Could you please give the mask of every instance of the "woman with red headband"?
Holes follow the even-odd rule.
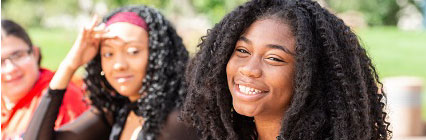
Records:
[[[98,25],[96,17],[80,34],[71,50],[63,61],[49,86],[48,96],[43,97],[43,101],[35,114],[23,139],[77,139],[81,140],[100,139],[109,139],[113,140],[124,139],[190,139],[188,132],[193,132],[177,121],[177,114],[185,92],[182,75],[188,58],[188,53],[183,44],[181,39],[169,22],[157,10],[143,6],[132,6],[118,9],[104,18],[102,23]],[[78,68],[85,64],[87,73],[84,80],[93,106],[75,121],[54,131],[53,125],[66,88],[71,77]]]

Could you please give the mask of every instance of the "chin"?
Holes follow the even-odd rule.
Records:
[[[118,92],[120,95],[128,97],[133,95],[133,93],[129,91],[123,91],[119,90]]]
[[[234,102],[233,105],[234,109],[238,114],[243,115],[249,117],[253,117],[257,115],[258,114],[256,110],[257,106],[255,105],[250,105],[239,103]]]
[[[119,86],[116,88],[115,89],[120,95],[125,96],[131,96],[133,92],[132,91],[130,88],[131,87],[123,86]]]
[[[117,94],[119,94],[128,98],[132,101],[136,100],[135,99],[140,97],[139,91],[141,87],[140,86],[136,86],[127,84],[128,85],[124,84],[120,84],[122,85],[116,85],[112,87],[119,93]]]

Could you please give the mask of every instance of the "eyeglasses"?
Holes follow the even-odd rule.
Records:
[[[5,67],[6,65],[6,60],[10,60],[10,62],[16,65],[24,64],[28,59],[32,51],[31,49],[27,50],[23,50],[17,51],[13,53],[9,56],[5,58],[1,58],[1,67]]]

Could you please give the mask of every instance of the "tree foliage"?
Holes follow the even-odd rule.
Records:
[[[359,11],[364,14],[365,17],[369,25],[396,25],[398,19],[397,18],[396,14],[399,10],[400,9],[396,2],[396,0],[326,0],[326,1],[331,8],[337,12],[342,12],[350,10]]]
[[[2,18],[7,18],[15,20],[24,26],[38,26],[44,17],[53,16],[63,14],[74,15],[79,12],[81,12],[81,8],[79,6],[79,0],[2,0]],[[192,11],[189,13],[195,13],[206,16],[213,23],[217,23],[225,14],[229,12],[237,6],[247,1],[248,0],[87,0],[93,3],[98,2],[105,2],[108,6],[109,10],[117,8],[126,5],[145,4],[160,9],[161,11],[165,11],[164,14],[176,13],[176,11],[182,11],[183,6],[186,10]],[[350,10],[359,11],[364,14],[369,25],[396,25],[398,16],[396,16],[400,8],[397,4],[396,0],[325,0],[326,3],[335,11],[339,13]],[[415,3],[414,0],[406,0],[411,3]],[[188,12],[182,12],[183,16]]]
[[[77,0],[60,0],[62,1],[54,0],[2,0],[2,8],[1,6],[2,14],[2,18],[12,19],[20,24],[25,27],[32,26],[39,26],[43,17],[56,16],[54,15],[69,14],[74,15],[79,11],[78,2]]]

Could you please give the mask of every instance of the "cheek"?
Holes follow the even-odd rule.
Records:
[[[112,68],[112,64],[111,66],[112,62],[108,62],[110,61],[101,57],[101,65],[102,71],[107,72],[105,71],[110,71]]]
[[[234,76],[234,75],[236,72],[238,68],[237,63],[238,65],[237,58],[233,55],[232,55],[228,62],[226,66],[226,71],[228,78]]]
[[[288,105],[293,95],[293,86],[294,74],[293,69],[289,68],[287,69],[268,69],[270,70],[265,72],[265,73],[269,73],[267,77],[270,85],[273,87],[274,91],[274,95],[273,100],[276,100],[275,103],[281,103],[281,107],[289,106]]]
[[[145,74],[145,70],[146,71],[148,67],[148,65],[149,61],[148,63],[149,52],[147,51],[142,51],[140,56],[139,54],[139,56],[135,58],[130,60],[130,64],[132,65],[134,64],[136,65],[133,65],[139,69],[139,71],[143,72],[143,74]]]
[[[226,66],[226,72],[228,83],[229,88],[233,87],[232,86],[232,82],[233,84],[232,80],[235,74],[237,67],[235,64],[236,64],[235,61],[236,60],[232,58],[234,57],[231,57]]]
[[[33,59],[31,60],[23,66],[21,66],[24,71],[25,71],[25,75],[28,79],[26,80],[33,81],[37,81],[39,73],[39,67],[37,62],[36,59]],[[30,81],[29,83],[31,83]]]
[[[141,75],[143,80],[145,73],[146,75],[146,71],[148,67],[148,64],[147,57],[143,57],[141,58],[137,58],[129,60],[130,67],[134,72],[134,74]]]
[[[104,73],[103,77],[104,76],[108,82],[109,83],[112,85],[114,85],[113,80],[111,79],[113,79],[111,74],[113,69],[113,65],[112,61],[107,59],[101,58],[101,66],[102,70],[100,70],[104,72]],[[100,76],[102,76],[100,72],[99,75]]]
[[[135,80],[140,81],[137,83],[142,83],[143,79],[145,78],[146,72],[148,68],[148,52],[140,52],[142,53],[136,56],[130,57],[127,60],[127,61],[129,65],[129,72],[130,72],[138,78]]]

